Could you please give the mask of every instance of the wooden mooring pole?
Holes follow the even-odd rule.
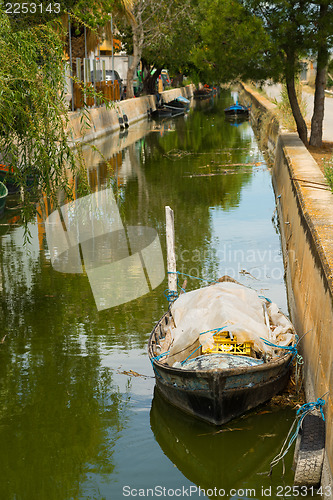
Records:
[[[175,243],[174,220],[174,214],[172,209],[168,206],[165,207],[166,225],[166,233],[167,255],[167,261],[168,281],[168,285],[169,291],[177,293],[177,281],[176,266]]]

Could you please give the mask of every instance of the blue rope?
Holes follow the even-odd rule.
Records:
[[[229,326],[231,325],[226,325],[226,326],[219,328],[214,329],[203,332],[202,332],[198,335],[202,335],[207,333],[214,332],[213,335],[210,336],[209,339],[213,337],[214,335],[223,330]],[[201,345],[198,346],[185,360],[181,362],[181,365],[185,364],[186,361],[199,349],[200,349]]]
[[[257,297],[265,299],[268,303],[272,303],[272,301],[268,298],[262,295],[260,295]]]
[[[320,410],[323,421],[325,421],[325,419],[323,411],[323,407],[326,401],[322,398],[318,398],[316,402],[307,403],[301,406],[297,411],[296,416],[302,416],[303,413],[311,411],[316,408]]]
[[[273,459],[270,465],[270,475],[272,472],[272,468],[279,463],[279,461],[283,459],[288,452],[297,437],[302,423],[306,415],[310,413],[315,409],[320,409],[321,415],[325,422],[324,414],[322,408],[326,401],[322,398],[318,398],[316,402],[307,403],[303,405],[297,410],[295,419],[289,431],[286,439],[283,444],[279,454]],[[295,432],[291,435],[293,429],[297,421]],[[291,434],[287,447],[286,444],[288,439]]]
[[[292,361],[295,357],[296,357],[299,364],[303,364],[303,360],[302,356],[299,355],[298,352],[296,345],[292,346],[287,346],[277,345],[264,338],[260,337],[260,338],[264,343],[265,344],[271,347],[273,347],[279,349],[283,349],[292,353],[293,353]]]
[[[167,298],[168,302],[172,303],[173,302],[178,298],[178,293],[179,292],[168,289],[166,289],[164,292],[164,296]]]
[[[177,291],[169,290],[171,289],[167,289],[164,291],[164,295],[167,299],[169,303],[173,303],[178,297],[179,295]],[[168,274],[175,274],[185,276],[191,278],[197,279],[201,281],[215,283],[218,281],[214,280],[212,280],[204,279],[177,271],[173,272],[168,271]],[[180,286],[178,276],[177,279],[177,285],[183,293],[186,293],[185,289]]]
[[[156,356],[151,358],[151,362],[153,366],[153,361],[160,361],[158,360],[165,356],[169,354],[170,353],[170,349],[169,351],[164,352]]]

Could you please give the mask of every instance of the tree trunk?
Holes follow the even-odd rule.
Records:
[[[311,122],[310,146],[321,147],[322,145],[323,124],[324,114],[324,103],[325,97],[326,75],[326,68],[317,69],[315,85],[314,107],[313,114]]]
[[[299,105],[295,88],[295,81],[294,76],[290,76],[292,77],[288,78],[286,83],[287,87],[288,96],[293,116],[295,120],[298,134],[303,143],[306,145],[308,144],[307,137],[307,127],[304,119],[301,112]]]
[[[131,64],[128,68],[127,75],[127,83],[126,98],[133,98],[134,96],[133,82],[134,78],[134,74],[140,61],[142,53],[142,49],[144,37],[144,33],[141,21],[140,19],[139,23],[131,23],[132,27],[133,35],[133,56]]]
[[[320,38],[319,40],[317,60],[317,70],[315,84],[314,109],[311,124],[310,146],[318,147],[322,146],[323,123],[324,115],[324,111],[325,91],[327,75],[327,68],[329,57],[329,53],[327,45],[327,38],[322,33],[325,29],[323,27],[328,11],[328,4],[325,2],[320,5],[318,28]]]
[[[143,82],[143,90],[144,94],[148,95],[155,94],[156,92],[156,80],[161,72],[162,68],[162,66],[156,68],[155,72],[146,76]]]

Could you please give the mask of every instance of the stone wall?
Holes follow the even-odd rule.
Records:
[[[333,229],[333,196],[318,165],[295,133],[290,133],[273,126],[271,131],[265,132],[275,158],[272,173],[272,180],[275,192],[279,219],[284,259],[288,297],[291,318],[300,337],[305,334],[300,343],[300,349],[304,359],[305,388],[308,401],[314,401],[326,393],[324,410],[326,422],[326,454],[323,478],[324,485],[331,483],[333,466],[333,428],[332,424],[333,412],[332,398],[333,394]],[[268,113],[276,121],[274,105],[249,87],[244,86],[244,90],[251,99],[254,107],[264,115]]]
[[[123,117],[124,113],[128,118],[129,126],[138,121],[147,118],[147,114],[150,109],[155,110],[156,106],[155,96],[150,95],[121,101],[112,103],[112,107],[108,109],[104,106],[88,109],[89,119],[88,122],[81,110],[69,113],[68,135],[74,143],[81,142],[90,142],[104,135],[111,133],[120,129],[119,121],[119,117]],[[179,96],[183,96],[188,98],[192,97],[195,86],[193,85],[188,86],[165,91],[161,94],[164,102],[168,102]]]

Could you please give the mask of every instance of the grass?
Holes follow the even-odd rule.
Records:
[[[328,161],[326,160],[323,161],[323,164],[324,174],[326,178],[330,188],[333,193],[333,156],[331,156],[331,157]]]
[[[296,131],[297,129],[290,105],[287,90],[286,85],[283,85],[281,92],[281,101],[273,101],[277,106],[279,114],[279,118],[284,128],[285,128],[291,131]],[[302,85],[300,82],[296,82],[295,86],[296,90],[296,93],[302,115],[305,118],[307,114],[307,106],[302,94]]]

